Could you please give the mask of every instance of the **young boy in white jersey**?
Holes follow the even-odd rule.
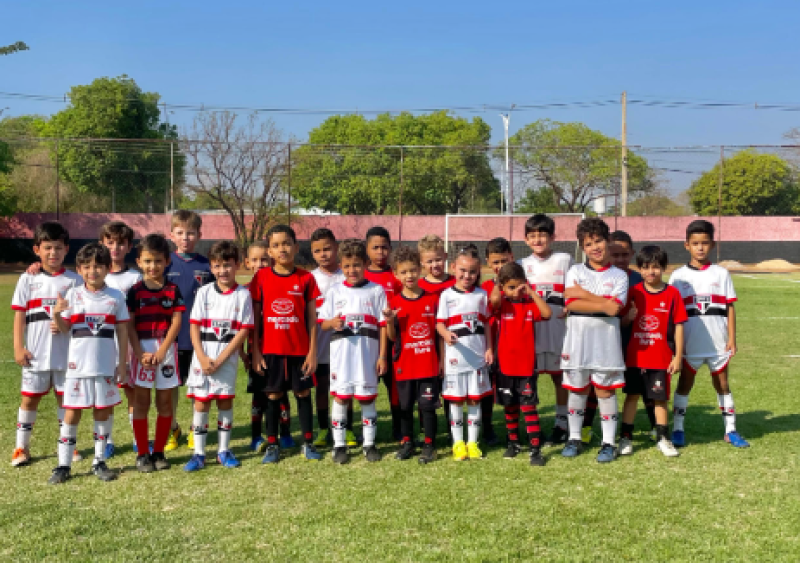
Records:
[[[581,432],[590,386],[594,386],[598,399],[602,431],[602,444],[596,460],[601,463],[612,462],[616,457],[616,436],[618,408],[615,390],[624,387],[625,364],[622,352],[619,313],[626,302],[628,291],[628,279],[626,273],[611,264],[609,254],[609,228],[601,218],[587,218],[580,222],[577,229],[577,238],[587,258],[587,263],[572,266],[568,272],[565,285],[566,289],[578,285],[588,292],[585,296],[568,298],[564,304],[569,313],[561,358],[561,367],[563,371],[563,386],[569,390],[568,408],[569,439],[561,454],[565,457],[575,457],[582,452]]]
[[[80,276],[63,268],[63,262],[68,250],[69,234],[63,226],[56,222],[44,222],[37,227],[34,234],[33,250],[42,263],[41,271],[34,275],[25,272],[19,279],[12,300],[11,308],[14,312],[13,341],[15,362],[22,368],[21,392],[22,398],[17,420],[16,446],[12,455],[11,466],[23,466],[31,462],[30,441],[40,401],[52,388],[56,396],[59,424],[65,419],[62,404],[69,340],[68,335],[58,332],[53,325],[54,309],[57,299],[64,296],[69,289],[82,283]],[[76,450],[72,453],[79,458]]]
[[[342,283],[331,286],[326,295],[318,319],[322,330],[332,330],[330,349],[330,391],[334,399],[332,415],[332,424],[334,443],[332,458],[335,463],[342,464],[349,462],[349,456],[345,441],[345,430],[347,419],[347,408],[354,398],[361,404],[363,426],[363,452],[368,462],[378,462],[382,457],[375,444],[377,429],[377,411],[375,403],[378,393],[378,378],[386,373],[388,352],[384,313],[387,307],[386,294],[381,286],[366,279],[365,274],[368,258],[365,244],[358,240],[345,240],[339,247],[339,261],[346,280]]]
[[[673,402],[674,414],[672,439],[674,446],[681,447],[685,445],[684,420],[688,403],[688,396],[694,384],[696,372],[704,364],[708,364],[712,377],[712,383],[717,393],[719,407],[725,423],[725,441],[738,448],[749,447],[749,443],[737,432],[735,422],[735,409],[729,383],[728,363],[737,352],[736,337],[736,319],[734,305],[737,298],[730,274],[726,269],[711,263],[709,256],[715,245],[713,224],[704,220],[695,220],[687,226],[685,247],[691,256],[690,263],[673,272],[669,282],[682,294],[689,319],[685,327],[686,346],[681,373]]]
[[[237,284],[236,275],[241,259],[240,250],[235,244],[227,241],[221,241],[213,244],[207,256],[216,281],[201,287],[198,291],[190,318],[192,340],[195,350],[187,383],[188,388],[187,397],[193,399],[194,454],[184,466],[184,471],[193,472],[205,467],[205,450],[211,401],[216,401],[218,412],[218,463],[227,468],[237,468],[241,465],[230,449],[231,432],[233,420],[233,401],[235,397],[238,362],[238,351],[247,338],[248,332],[254,328],[252,300],[248,289]]]
[[[568,428],[567,416],[568,412],[567,402],[568,392],[562,385],[562,372],[560,360],[566,329],[564,302],[564,292],[566,276],[573,263],[573,259],[569,254],[553,251],[552,246],[555,239],[555,223],[553,219],[543,214],[535,214],[525,222],[525,241],[533,254],[517,262],[525,269],[528,283],[545,301],[551,307],[552,315],[549,321],[538,326],[536,332],[537,373],[550,375],[554,385],[556,402],[555,411],[556,415],[552,432],[545,440],[546,445],[562,444],[567,440]]]
[[[477,247],[469,245],[459,251],[454,264],[455,285],[441,293],[437,315],[437,331],[447,345],[444,354],[444,382],[443,397],[450,402],[450,422],[453,441],[454,460],[481,459],[482,453],[478,445],[481,422],[481,399],[493,393],[488,370],[493,361],[492,340],[492,330],[489,322],[488,297],[485,291],[477,285],[480,277],[480,260]],[[468,428],[468,440],[466,445],[463,438],[463,406],[466,401],[467,406]]]
[[[73,447],[76,442],[78,426],[83,409],[93,409],[94,418],[95,456],[91,470],[102,481],[111,481],[118,476],[105,464],[105,451],[110,422],[109,417],[114,407],[121,402],[118,385],[127,374],[128,312],[123,294],[119,290],[106,286],[105,279],[112,264],[109,250],[98,241],[85,246],[77,253],[76,262],[85,284],[70,289],[64,298],[59,297],[54,309],[56,323],[60,332],[70,335],[64,399],[65,417],[58,444],[58,463],[49,480],[49,484],[62,484],[70,478]]]

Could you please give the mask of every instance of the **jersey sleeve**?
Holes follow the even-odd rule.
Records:
[[[241,309],[241,320],[243,329],[254,329],[254,314],[252,300],[249,292],[245,292]]]
[[[334,315],[334,300],[335,302],[334,294],[335,290],[331,287],[326,294],[321,307],[318,308],[317,322],[321,324],[323,321],[333,319]]]
[[[729,304],[736,302],[737,298],[734,287],[731,275],[726,269],[725,271],[725,276],[724,289],[726,301]]]
[[[576,270],[575,266],[571,266],[567,272],[565,279],[565,288],[573,287],[577,285],[577,277]],[[565,300],[565,305],[568,305],[576,300],[575,298],[570,298]]]
[[[198,325],[202,325],[202,320],[206,317],[205,312],[205,300],[204,295],[199,295],[200,299],[195,298],[194,304],[190,313],[189,322],[191,324]],[[198,293],[203,292],[202,288]]]
[[[437,322],[441,322],[446,324],[449,317],[449,313],[447,305],[446,290],[440,298],[439,301],[437,313]]]
[[[622,275],[617,278],[610,294],[609,297],[618,302],[624,307],[627,303],[628,297],[628,279],[627,275]]]
[[[672,320],[674,324],[679,324],[688,322],[688,317],[683,300],[680,294],[677,290],[672,291],[673,299],[673,318]]]
[[[488,295],[484,292],[480,299],[479,310],[479,318],[484,324],[490,320],[490,313],[488,299]]]
[[[543,321],[542,316],[538,306],[535,303],[531,303],[530,306],[533,313],[533,321],[536,322]]]
[[[28,274],[23,274],[18,281],[12,299],[11,308],[15,311],[26,311],[28,307],[29,295]]]
[[[384,311],[387,307],[387,297],[385,291],[381,287],[377,296],[377,301],[376,306],[378,310],[378,316],[379,326],[382,327],[386,325],[386,321],[384,315]]]
[[[307,279],[305,289],[305,295],[304,295],[306,303],[311,302],[316,302],[321,295],[318,285],[314,276],[310,272],[307,276]],[[317,305],[318,308],[318,302]]]
[[[173,306],[173,312],[182,312],[186,311],[186,306],[184,298],[178,286],[175,284],[175,294]]]

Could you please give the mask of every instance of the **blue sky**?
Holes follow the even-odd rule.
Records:
[[[796,39],[800,5],[795,1],[616,2],[378,2],[157,2],[142,0],[138,2],[11,2],[4,5],[0,22],[0,44],[26,40],[32,51],[0,59],[0,91],[60,95],[99,76],[130,75],[146,90],[159,92],[167,102],[257,107],[294,107],[316,109],[388,109],[615,99],[626,89],[630,98],[800,103],[799,47]],[[784,131],[800,124],[800,113],[744,109],[686,110],[632,106],[629,111],[629,143],[653,146],[716,144],[781,143]],[[511,130],[542,117],[565,121],[581,121],[612,136],[620,136],[619,106],[514,112]],[[0,99],[7,115],[56,112],[63,104]],[[275,116],[280,127],[301,138],[324,118],[319,116]],[[502,123],[495,110],[475,113],[492,124],[495,140],[502,136]],[[170,119],[187,125],[194,114],[178,111]]]

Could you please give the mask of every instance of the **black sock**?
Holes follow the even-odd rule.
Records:
[[[399,406],[392,406],[391,408],[392,428],[393,436],[399,435],[401,432],[400,410]]]
[[[644,402],[647,414],[651,427],[651,429],[656,428],[655,410],[655,401],[651,400],[645,400]]]
[[[329,422],[330,418],[329,409],[317,409],[317,413],[318,427],[321,430],[325,430],[329,429]]]
[[[446,400],[443,400],[444,407],[444,411],[446,422],[446,426],[449,433],[450,423],[450,401]]]
[[[353,431],[354,417],[354,413],[352,401],[348,405],[347,413],[347,417],[346,430]]]
[[[265,398],[263,394],[257,393],[253,395],[251,409],[251,438],[254,440],[262,436],[262,427],[264,412],[264,402]]]
[[[418,407],[417,412],[420,430],[420,433],[424,433],[425,425],[424,421],[425,417],[424,417],[422,409]]]
[[[434,445],[437,432],[438,420],[437,414],[435,410],[431,409],[432,410],[423,410],[421,413],[424,421],[425,443]]]
[[[402,439],[404,442],[406,439],[413,440],[414,416],[414,410],[412,406],[411,408],[403,410],[402,408],[400,411],[400,427]]]
[[[491,437],[495,435],[492,421],[493,417],[494,395],[490,395],[480,400],[482,430],[485,437]]]
[[[290,436],[291,432],[290,428],[291,424],[291,408],[288,396],[284,394],[280,401],[280,437]]]
[[[655,428],[657,436],[657,440],[659,441],[663,438],[665,439],[669,439],[669,433],[667,425],[655,425]]]
[[[297,402],[298,416],[305,443],[310,445],[313,441],[313,406],[310,394],[304,397],[296,397]]]
[[[620,434],[621,438],[633,439],[632,438],[634,427],[634,425],[623,422],[621,424],[621,429]]]
[[[598,407],[597,397],[595,393],[593,386],[588,397],[584,413],[584,418],[583,427],[592,427],[596,414]]]
[[[274,400],[266,397],[265,412],[265,418],[267,439],[270,444],[274,444],[278,435],[280,420],[281,409],[280,400]]]

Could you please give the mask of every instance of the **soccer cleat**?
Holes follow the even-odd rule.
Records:
[[[433,462],[437,457],[437,453],[435,448],[433,444],[424,444],[422,447],[418,462],[423,465]]]
[[[591,426],[585,426],[587,427],[582,427],[581,432],[581,441],[584,445],[588,445],[591,443],[593,435],[592,428]]]
[[[92,467],[92,473],[97,476],[99,480],[106,482],[114,480],[117,478],[117,473],[109,469],[104,461],[100,460],[96,460]]]
[[[611,462],[615,460],[617,456],[617,451],[615,447],[611,444],[603,443],[600,449],[596,459],[598,463],[607,463]]]
[[[344,464],[348,463],[349,459],[349,455],[347,447],[334,447],[332,454],[332,459],[334,463],[339,464]]]
[[[19,467],[24,466],[30,463],[31,457],[28,448],[16,448],[13,453],[12,458],[11,465],[15,467]]]
[[[330,432],[328,428],[324,429],[321,429],[318,433],[316,438],[312,444],[316,447],[324,447],[328,444],[330,437]]]
[[[463,461],[467,459],[468,455],[466,443],[462,440],[456,442],[453,446],[453,456],[454,460],[459,461]]]
[[[579,440],[574,440],[570,439],[562,451],[562,456],[570,458],[576,457],[583,452],[583,443]]]
[[[189,432],[187,436],[187,448],[191,450],[194,450],[194,432]]]
[[[157,452],[150,455],[155,470],[158,471],[170,469],[170,465],[163,452]]]
[[[179,446],[179,440],[182,434],[180,427],[177,427],[171,431],[164,449],[164,451],[172,451],[176,450]],[[193,432],[190,433],[193,434]]]
[[[113,458],[115,454],[115,446],[113,443],[109,442],[106,445],[104,452],[104,456],[105,460]]]
[[[658,440],[657,432],[655,428],[653,428],[649,433],[649,437],[652,442],[657,442]]]
[[[395,459],[400,460],[407,460],[416,454],[415,444],[410,440],[406,441],[402,442],[400,448],[395,455]]]
[[[379,451],[375,445],[369,445],[371,446],[364,447],[363,450],[365,456],[368,462],[376,462],[380,461],[382,457]]]
[[[345,442],[348,447],[356,447],[359,443],[358,439],[352,430],[346,430]]]
[[[253,451],[261,453],[265,451],[267,443],[265,439],[261,435],[251,441],[250,448]]]
[[[79,462],[83,460],[83,458],[79,451],[78,452],[77,448],[73,451],[72,462],[74,463]]]
[[[620,439],[619,446],[619,455],[631,455],[633,452],[633,443],[631,439],[624,437]]]
[[[290,434],[288,435],[280,436],[280,446],[282,449],[295,448],[297,445]]]
[[[280,462],[280,447],[276,444],[271,444],[267,446],[264,457],[262,459],[262,464],[274,464]]]
[[[553,446],[566,443],[567,442],[568,434],[567,430],[557,426],[554,427],[550,436],[546,438],[545,443],[550,446]]]
[[[69,480],[71,476],[71,471],[70,467],[64,466],[59,466],[54,469],[51,476],[48,481],[49,484],[62,484]]]
[[[736,431],[725,434],[725,442],[729,443],[737,448],[746,448],[751,445]]]
[[[520,446],[518,442],[509,442],[506,450],[502,457],[505,459],[514,459],[520,452]]]
[[[135,439],[132,444],[132,452],[138,454],[138,448],[136,444]]]
[[[494,431],[484,432],[484,442],[487,447],[494,447],[499,445],[499,439]]]
[[[226,468],[237,468],[241,466],[241,464],[230,450],[226,450],[217,454],[217,462]]]
[[[319,461],[324,457],[317,450],[313,444],[306,444],[302,446],[301,452],[304,457],[307,461]]]
[[[194,472],[204,468],[205,464],[205,456],[197,454],[193,454],[189,461],[185,464],[183,468],[185,472]]]
[[[657,447],[665,457],[677,457],[680,455],[678,451],[670,440],[665,437],[657,442]]]
[[[153,462],[150,455],[146,454],[142,454],[137,456],[136,463],[136,468],[139,472],[143,473],[147,473],[154,472],[155,468]]]
[[[477,460],[482,459],[483,453],[478,446],[478,444],[474,442],[467,443],[467,448],[468,456],[470,460]]]
[[[540,448],[531,448],[529,456],[529,464],[532,466],[544,466],[546,463],[546,459],[542,456]]]
[[[685,434],[684,430],[673,430],[672,435],[672,442],[675,447],[683,447],[686,445]]]

